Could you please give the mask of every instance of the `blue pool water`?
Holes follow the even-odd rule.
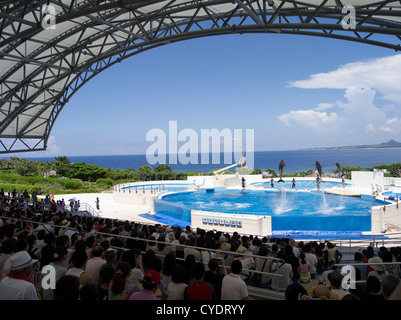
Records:
[[[362,198],[327,194],[317,191],[297,191],[259,190],[246,190],[242,193],[238,190],[227,190],[223,188],[216,188],[212,190],[201,189],[195,192],[181,192],[167,195],[155,202],[155,210],[156,214],[167,216],[177,220],[183,221],[183,224],[190,224],[190,210],[199,210],[243,214],[268,215],[272,217],[272,230],[309,230],[332,231],[371,231],[371,218],[370,207],[382,204],[371,198]]]
[[[298,190],[313,189],[317,189],[317,185],[315,181],[316,180],[296,180],[295,189]],[[274,188],[277,189],[292,189],[292,180],[288,180],[282,179],[286,182],[282,183],[282,182],[278,183],[279,178],[276,178],[275,181]],[[336,187],[342,187],[342,183],[341,182],[331,181],[325,181],[325,179],[323,179],[323,181],[320,185],[320,189],[326,189]],[[257,187],[268,189],[271,189],[270,178],[268,181],[253,183],[250,185]],[[346,187],[351,185],[346,183]]]
[[[383,195],[387,197],[391,200],[396,200],[398,196],[398,199],[401,199],[401,193],[399,192],[387,191],[389,192],[383,192]]]

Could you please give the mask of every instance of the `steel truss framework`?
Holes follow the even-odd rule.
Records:
[[[380,46],[398,51],[401,43],[401,1],[347,0],[195,0],[140,1],[136,0],[103,1],[99,0],[44,0],[2,1],[0,5],[0,153],[8,153],[46,149],[50,132],[59,114],[74,93],[95,76],[111,66],[146,50],[183,40],[209,36],[239,33],[276,33],[315,36],[333,38]]]

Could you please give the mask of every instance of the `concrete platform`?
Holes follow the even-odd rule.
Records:
[[[352,190],[340,189],[329,189],[324,191],[326,192],[324,193],[331,194],[347,196],[360,197],[361,197],[361,193]]]

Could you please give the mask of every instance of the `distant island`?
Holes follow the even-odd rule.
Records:
[[[380,144],[364,145],[343,146],[329,147],[318,147],[314,148],[300,149],[301,150],[330,150],[351,149],[367,149],[378,148],[376,149],[383,148],[401,148],[401,143],[392,139],[387,142],[381,143]]]

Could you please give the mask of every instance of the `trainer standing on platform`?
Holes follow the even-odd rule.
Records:
[[[96,209],[99,210],[100,210],[100,201],[98,197],[97,197],[95,202],[96,204]]]

